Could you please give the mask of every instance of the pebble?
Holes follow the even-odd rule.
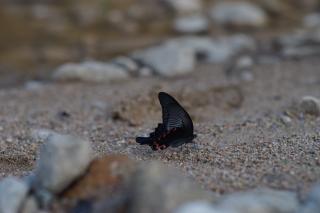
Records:
[[[134,52],[132,55],[133,58],[140,60],[144,63],[152,67],[158,75],[163,76],[173,76],[188,73],[194,69],[196,61],[194,55],[194,51],[190,48],[186,46],[181,45],[176,42],[165,42],[165,43],[157,46]]]
[[[319,212],[320,208],[320,186],[319,184],[315,186],[314,186],[312,190],[305,201],[301,206],[298,212],[301,213],[315,213]]]
[[[83,174],[83,173],[87,168],[90,162],[91,158],[91,151],[89,142],[79,138],[73,136],[65,135],[53,134],[48,140],[40,149],[40,158],[37,163],[35,171],[34,186],[42,188],[47,190],[53,193],[58,193],[62,191],[76,178]]]
[[[75,80],[91,82],[106,82],[112,80],[125,79],[129,77],[129,73],[123,68],[114,64],[110,63],[101,62],[93,61],[86,61],[86,62],[75,64],[77,63],[70,63],[64,64],[57,68],[54,73],[53,76],[54,79],[64,81]]]
[[[179,45],[179,46],[183,46],[193,50],[194,54],[196,60],[203,62],[210,63],[221,63],[225,62],[238,53],[244,51],[254,51],[256,48],[256,42],[250,37],[243,34],[236,34],[232,36],[217,38],[213,39],[209,37],[203,36],[189,36],[170,40],[169,42],[173,42]]]
[[[238,28],[260,28],[266,25],[268,20],[267,16],[263,10],[257,6],[248,2],[243,2],[222,2],[215,4],[211,10],[210,14],[212,19],[217,23],[223,26]]]
[[[306,15],[303,20],[303,23],[305,27],[313,29],[311,28],[319,28],[320,26],[320,13],[312,13],[307,15]]]
[[[180,16],[175,19],[173,24],[173,28],[176,32],[186,34],[194,34],[207,32],[209,28],[209,24],[207,18],[204,16],[200,14],[191,14],[193,15],[184,16]]]
[[[28,196],[25,200],[21,208],[21,213],[35,213],[39,212],[39,207],[37,203],[37,200],[32,196]]]
[[[292,119],[288,116],[286,115],[281,115],[280,118],[280,120],[284,123],[282,124],[289,125],[292,123]]]
[[[23,202],[26,197],[29,190],[29,187],[22,181],[15,177],[8,177],[0,181],[0,212],[3,213],[17,213],[19,210]]]
[[[208,202],[198,201],[196,202],[191,202],[183,205],[177,209],[174,213],[219,213],[219,211],[215,210],[214,209],[212,204]]]
[[[310,96],[306,96],[302,98],[300,105],[300,107],[303,112],[311,115],[318,116],[320,115],[320,100],[314,97]]]
[[[171,212],[185,203],[192,201],[202,200],[207,200],[211,198],[210,194],[203,190],[188,179],[172,168],[168,168],[157,162],[150,162],[140,168],[132,179],[132,183],[130,185],[132,186],[131,193],[133,195],[130,202],[130,212],[140,213],[155,212],[153,213]]]
[[[58,134],[52,130],[46,129],[35,129],[31,131],[31,136],[35,141],[44,142],[48,141],[50,137],[55,136],[53,135]]]
[[[256,189],[251,191],[245,192],[240,192],[232,194],[223,198],[221,202],[217,205],[217,209],[222,213],[230,212],[235,213],[290,213],[294,212],[299,207],[299,203],[296,194],[291,192],[285,191],[276,190],[268,189]]]

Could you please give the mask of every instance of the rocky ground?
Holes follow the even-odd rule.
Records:
[[[320,210],[320,189],[318,184],[320,173],[320,78],[318,72],[320,48],[320,14],[313,12],[319,3],[311,0],[303,3],[294,0],[276,1],[218,2],[214,1],[180,0],[147,1],[142,4],[142,0],[135,3],[108,1],[109,9],[105,11],[105,0],[90,6],[81,1],[76,8],[61,4],[41,4],[31,1],[29,6],[14,2],[5,2],[6,9],[0,9],[1,22],[14,17],[12,28],[0,36],[0,47],[4,48],[0,60],[0,212],[98,212],[255,213],[259,212],[274,213],[312,213]],[[196,137],[193,143],[160,151],[153,151],[147,146],[142,146],[135,142],[135,137],[149,134],[161,120],[161,109],[156,95],[162,90],[175,97],[186,109],[193,119]],[[24,29],[21,16],[33,21],[26,32],[23,41],[11,33]],[[75,26],[80,26],[87,30],[79,40],[75,40],[79,34]],[[18,45],[9,45],[8,38],[19,41]],[[104,23],[108,30],[94,31]],[[153,14],[148,11],[156,5],[159,10]],[[50,28],[42,28],[46,22]]]

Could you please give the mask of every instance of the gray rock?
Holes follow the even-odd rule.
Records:
[[[112,80],[124,79],[130,76],[129,75],[124,68],[111,63],[98,62],[92,61],[89,61],[77,64],[73,63],[68,63],[61,66],[57,68],[52,77],[57,80],[64,80],[62,81],[71,80],[76,80],[92,82],[104,82]]]
[[[25,200],[21,208],[21,213],[35,213],[39,212],[39,207],[36,200],[33,196],[28,196]]]
[[[83,173],[87,168],[90,162],[91,158],[91,151],[89,142],[79,138],[71,136],[54,134],[53,136],[49,137],[48,141],[41,147],[40,152],[40,159],[38,160],[35,172],[35,176],[34,185],[38,188],[42,188],[47,190],[53,193],[58,193],[65,189],[72,181]]]
[[[224,26],[229,26],[239,28],[259,28],[265,26],[267,23],[267,17],[265,13],[262,9],[257,6],[247,2],[222,2],[215,4],[210,13],[213,20],[217,23]]]
[[[302,30],[286,35],[282,36],[275,40],[275,44],[281,49],[281,53],[284,57],[291,58],[298,58],[315,55],[319,55],[320,53],[320,29],[314,28],[316,29],[306,30]]]
[[[31,131],[31,136],[35,141],[40,142],[46,142],[48,141],[50,137],[54,136],[56,133],[57,135],[57,133],[51,130],[47,129],[35,129]]]
[[[174,21],[173,27],[175,31],[179,33],[192,34],[207,32],[209,28],[209,24],[207,18],[204,16],[200,14],[193,14],[191,15],[185,16],[181,16],[177,17]]]
[[[280,121],[281,120],[283,124],[288,125],[290,125],[292,122],[292,120],[289,116],[285,115],[281,115],[280,117]]]
[[[320,13],[312,13],[307,15],[306,15],[303,20],[303,23],[305,27],[310,28],[319,28],[320,26]]]
[[[17,178],[13,177],[9,177],[4,179],[0,182],[0,212],[3,213],[14,213],[18,212],[23,202],[27,195],[29,188],[25,183]]]
[[[174,42],[180,46],[187,47],[193,50],[195,56],[201,56],[200,60],[205,62],[212,63],[219,63],[224,62],[228,60],[233,56],[241,52],[246,51],[250,52],[256,49],[256,44],[254,40],[250,37],[242,34],[232,36],[213,39],[209,37],[194,36],[190,37],[185,37],[172,40],[168,42]]]
[[[133,58],[140,60],[144,63],[150,66],[154,69],[156,73],[162,76],[172,76],[186,73],[190,72],[194,69],[195,65],[195,60],[194,53],[193,49],[192,49],[187,46],[183,46],[176,42],[167,42],[163,44],[158,46],[157,46],[134,52],[132,55]]]
[[[315,116],[319,116],[320,114],[320,100],[314,97],[310,96],[307,96],[303,97],[300,104],[301,110],[305,113],[310,114]]]
[[[219,212],[242,213],[290,213],[295,212],[299,205],[298,200],[296,194],[291,192],[285,191],[280,191],[269,189],[257,189],[252,191],[235,193],[228,196],[224,198],[222,198],[222,202],[217,205],[217,209],[219,209]]]
[[[196,202],[192,202],[185,204],[177,209],[174,213],[221,213],[221,211],[217,210],[214,209],[213,205],[208,202],[203,202],[200,201]]]
[[[131,184],[132,188],[131,190],[132,196],[129,207],[129,212],[136,213],[145,213],[149,212],[160,213],[164,213],[171,212],[183,204],[191,201],[204,200],[210,199],[210,195],[185,177],[181,176],[174,168],[168,168],[157,162],[152,162],[138,169],[138,170],[134,176]]]
[[[202,9],[202,1],[200,0],[162,0],[171,7],[176,13],[181,14],[188,14],[201,11]]]
[[[131,57],[123,56],[113,59],[111,62],[117,65],[122,67],[128,71],[132,76],[151,76],[153,73],[153,71],[151,67],[147,66],[140,61],[137,60]]]
[[[310,193],[307,198],[303,205],[301,205],[300,209],[295,213],[318,213],[320,210],[320,185],[316,185]]]
[[[228,78],[235,78],[241,80],[248,81],[252,81],[253,79],[253,75],[252,71],[254,63],[254,61],[252,57],[248,55],[242,55],[235,57],[227,67],[225,71]]]

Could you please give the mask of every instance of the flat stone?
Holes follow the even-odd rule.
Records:
[[[262,9],[255,5],[248,2],[221,2],[214,5],[210,13],[212,19],[217,23],[221,25],[226,26],[238,28],[261,28],[267,24],[267,17],[265,13]]]
[[[192,15],[184,16],[180,16],[175,19],[173,25],[174,30],[179,33],[188,34],[194,34],[207,32],[209,28],[209,24],[207,18],[204,16],[200,14],[194,14]]]
[[[78,177],[83,174],[86,170],[90,162],[91,158],[91,150],[89,142],[79,138],[73,136],[65,135],[54,134],[53,136],[49,137],[48,141],[41,147],[40,152],[40,158],[37,162],[37,165],[35,171],[34,186],[45,189],[53,193],[59,193],[63,190]]]
[[[107,81],[123,79],[128,78],[129,76],[128,72],[123,68],[114,64],[110,63],[91,61],[86,61],[88,62],[78,63],[79,64],[73,63],[69,63],[62,65],[56,69],[53,75],[53,79],[63,81],[77,81],[98,82],[107,82]]]
[[[29,190],[29,187],[21,180],[15,177],[8,177],[0,181],[0,212],[3,213],[18,213],[23,202],[26,197]]]

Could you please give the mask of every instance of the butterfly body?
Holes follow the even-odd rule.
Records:
[[[137,137],[136,140],[139,144],[144,145],[148,145],[154,150],[161,150],[166,148],[170,146],[175,147],[182,145],[182,144],[190,142],[196,137],[193,133],[193,124],[191,119],[189,115],[181,105],[172,97],[168,93],[160,92],[158,96],[162,109],[162,117],[163,123],[159,123],[154,132],[150,133],[148,137]]]

